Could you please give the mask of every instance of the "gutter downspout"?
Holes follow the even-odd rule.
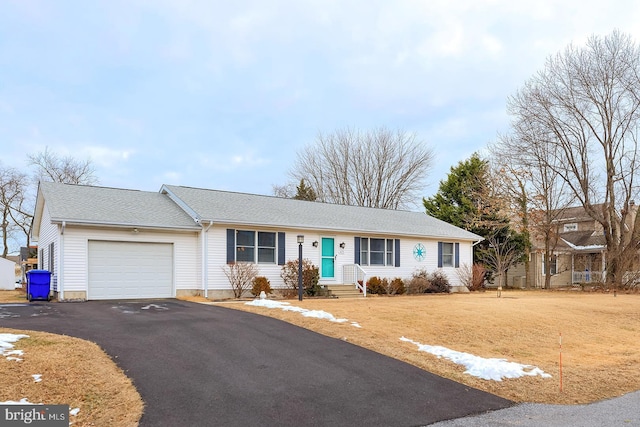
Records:
[[[64,235],[66,227],[66,221],[62,221],[60,233],[60,238],[58,254],[58,283],[59,300],[64,300]]]
[[[483,238],[473,243],[471,247],[471,259],[472,265],[474,261],[472,260],[474,259],[473,256],[474,247],[486,239]]]
[[[202,224],[201,238],[202,242],[202,276],[202,280],[204,291],[204,297],[208,299],[208,231],[213,224],[211,220],[206,227]]]

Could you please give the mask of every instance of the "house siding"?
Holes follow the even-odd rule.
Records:
[[[459,270],[472,263],[472,242],[480,237],[416,212],[400,212],[286,200],[271,197],[175,187],[190,197],[190,205],[178,198],[171,202],[166,196],[145,192],[47,183],[40,189],[36,211],[37,225],[34,237],[39,243],[40,267],[53,270],[54,291],[58,286],[60,299],[82,299],[88,296],[89,241],[101,241],[141,243],[167,243],[173,245],[173,287],[176,296],[205,293],[212,297],[233,295],[224,267],[237,255],[231,237],[235,240],[235,230],[267,231],[276,234],[275,258],[272,263],[256,264],[258,274],[267,277],[275,289],[285,286],[281,276],[282,264],[299,258],[296,236],[304,234],[303,257],[322,269],[322,241],[327,238],[334,239],[334,277],[321,277],[321,285],[342,284],[344,267],[359,262],[355,253],[356,238],[393,239],[393,257],[384,259],[394,264],[385,266],[362,266],[368,276],[409,279],[416,270],[438,271],[438,246],[440,242],[455,243],[454,267],[441,268],[453,286],[460,285]],[[426,247],[426,259],[416,260],[412,250],[418,242]],[[136,202],[141,196],[147,203]],[[60,222],[65,218],[67,222],[64,228]],[[133,250],[130,244],[124,251]],[[211,295],[207,291],[219,292]]]
[[[57,291],[58,283],[60,246],[59,245],[59,226],[56,224],[52,224],[46,203],[45,202],[40,228],[40,234],[38,242],[39,251],[38,268],[41,269],[51,271],[54,273],[51,278],[51,286],[52,290]],[[54,243],[54,250],[53,265],[50,261],[50,244]]]
[[[64,252],[65,256],[64,273],[64,292],[88,292],[88,241],[93,240],[130,242],[171,243],[174,249],[174,287],[177,292],[201,289],[200,277],[198,237],[197,232],[168,232],[143,230],[135,234],[128,230],[117,230],[104,228],[80,227],[67,225],[64,238]]]
[[[208,291],[230,291],[230,286],[224,271],[227,261],[227,234],[229,229],[276,232],[285,232],[285,261],[298,260],[298,250],[297,235],[304,234],[303,258],[308,259],[316,266],[321,266],[321,238],[333,238],[335,243],[335,278],[321,278],[320,285],[342,284],[343,267],[354,263],[354,237],[400,239],[400,267],[392,266],[362,266],[368,277],[396,278],[409,279],[416,270],[424,269],[429,272],[440,270],[447,276],[452,286],[462,285],[458,272],[464,267],[472,265],[472,242],[464,241],[446,241],[459,244],[459,268],[453,267],[437,268],[438,239],[416,238],[381,234],[343,233],[335,233],[324,231],[317,231],[273,228],[241,225],[226,224],[213,226],[207,234],[208,240]],[[273,288],[285,287],[280,274],[283,266],[276,264],[256,264],[259,275],[267,277]],[[425,245],[427,257],[422,261],[417,261],[413,255],[413,248],[418,243]],[[315,241],[319,241],[318,248],[311,245]],[[345,242],[345,248],[340,248],[340,242]]]

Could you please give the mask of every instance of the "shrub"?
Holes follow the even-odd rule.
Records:
[[[450,293],[450,284],[447,276],[441,270],[437,270],[429,274],[426,270],[422,269],[414,272],[406,287],[406,292],[410,294],[429,293]]]
[[[386,285],[383,280],[376,276],[372,276],[367,282],[367,294],[376,294],[381,295],[386,293]]]
[[[304,293],[308,296],[314,296],[320,293],[321,289],[318,284],[319,280],[319,270],[309,259],[303,259],[302,264],[302,281]],[[298,269],[299,263],[297,259],[293,261],[289,261],[282,267],[281,276],[288,289],[294,291],[297,295],[298,285]],[[285,296],[290,293],[285,292]]]
[[[270,281],[266,277],[262,276],[259,276],[254,278],[252,282],[253,286],[251,291],[252,295],[257,297],[263,290],[267,294],[271,294],[272,290],[270,285]]]
[[[235,298],[241,298],[245,291],[249,289],[253,280],[257,275],[257,269],[254,263],[244,263],[231,263],[222,267],[224,273],[227,277],[232,288]]]
[[[407,283],[406,288],[406,294],[418,294],[425,293],[428,288],[430,287],[429,276],[426,270],[422,269],[413,272],[411,277]]]
[[[449,293],[451,287],[448,278],[445,273],[440,270],[437,270],[429,275],[429,279],[430,285],[426,292],[431,293]]]
[[[390,295],[397,295],[404,294],[405,292],[405,286],[404,281],[400,278],[396,278],[392,280],[391,280],[386,287],[386,293]]]
[[[485,284],[486,269],[482,264],[475,263],[472,268],[472,284],[469,289],[473,291],[477,291],[485,288]]]

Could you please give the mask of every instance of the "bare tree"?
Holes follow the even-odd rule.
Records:
[[[13,168],[7,167],[0,167],[0,228],[2,231],[2,242],[3,246],[2,257],[6,258],[9,251],[9,243],[11,235],[17,227],[22,228],[25,232],[28,218],[22,217],[24,205],[24,197],[28,180],[26,175]],[[19,223],[15,220],[19,217]]]
[[[47,146],[43,152],[28,155],[29,164],[37,168],[36,175],[37,181],[49,181],[70,184],[84,184],[88,185],[97,184],[99,181],[95,175],[95,171],[91,159],[79,160],[71,156],[62,157],[50,151]]]
[[[589,216],[602,225],[607,247],[606,282],[615,288],[637,254],[640,240],[640,220],[632,203],[638,196],[638,187],[635,182],[639,172],[638,145],[640,118],[640,49],[629,36],[616,31],[603,38],[592,36],[583,49],[571,45],[563,52],[549,58],[543,70],[532,77],[508,102],[508,109],[517,128],[520,124],[538,129],[539,143],[546,147],[554,147],[547,154],[546,166],[560,177],[583,206]]]
[[[253,280],[258,276],[258,270],[255,264],[240,262],[238,263],[231,263],[222,267],[224,273],[227,277],[232,288],[235,298],[241,298],[245,292],[252,288]]]
[[[528,236],[520,227],[514,226],[513,218],[514,214],[513,206],[514,200],[505,192],[503,183],[504,175],[503,170],[492,167],[487,161],[484,176],[481,182],[480,191],[483,195],[479,204],[482,215],[477,216],[475,228],[483,231],[481,235],[486,239],[476,247],[476,257],[486,268],[490,272],[498,276],[499,286],[506,286],[506,274],[509,269],[522,261],[529,245]],[[515,199],[516,208],[519,204],[519,200]]]
[[[293,183],[288,183],[284,185],[272,185],[272,190],[273,194],[277,197],[286,198],[293,198],[296,193],[296,185]]]
[[[500,179],[496,181],[506,198],[511,200],[512,218],[519,223],[518,230],[525,234],[527,241],[538,244],[541,242],[544,248],[545,288],[550,289],[551,275],[551,260],[558,243],[557,222],[567,207],[571,205],[575,199],[567,189],[566,184],[552,168],[549,163],[553,160],[558,160],[558,156],[549,154],[557,149],[555,145],[546,143],[550,137],[540,137],[539,133],[524,123],[514,124],[513,134],[502,135],[496,144],[490,148],[493,155],[495,168],[499,168]],[[531,284],[529,256],[531,245],[527,245],[524,258],[527,288]]]
[[[414,205],[425,185],[426,177],[430,169],[433,157],[432,150],[416,139],[415,135],[400,130],[392,131],[383,127],[365,132],[347,128],[328,134],[319,134],[316,143],[307,146],[298,154],[297,161],[290,174],[297,183],[303,180],[315,191],[318,201],[342,204],[391,209],[405,208]]]
[[[492,234],[485,236],[489,248],[477,251],[479,260],[498,276],[499,286],[506,286],[506,274],[509,269],[519,263],[523,261],[524,249],[527,244],[523,235],[515,232],[508,227],[496,228]]]

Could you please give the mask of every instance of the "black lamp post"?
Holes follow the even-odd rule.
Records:
[[[301,302],[303,298],[303,291],[302,268],[302,262],[303,252],[302,245],[304,241],[304,235],[297,235],[297,242],[299,245],[299,255],[298,259],[299,263],[298,268],[298,298]]]

